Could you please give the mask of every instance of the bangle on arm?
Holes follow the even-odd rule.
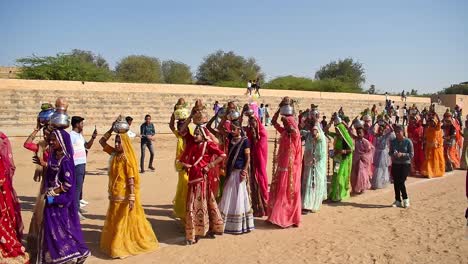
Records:
[[[104,137],[107,141],[111,136],[111,133],[110,132],[106,132],[103,136],[103,139]]]

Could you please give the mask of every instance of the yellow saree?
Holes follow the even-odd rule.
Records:
[[[109,181],[108,190],[110,202],[106,218],[101,236],[100,247],[103,252],[113,258],[120,258],[152,251],[159,247],[157,239],[148,220],[147,220],[141,203],[140,192],[140,177],[134,151],[129,138],[127,134],[122,134],[121,139],[124,152],[121,154],[117,154],[112,146],[106,145],[103,150],[111,155],[109,174]],[[134,208],[130,211],[128,199],[130,191],[127,185],[128,179],[134,177],[134,183],[135,201]]]
[[[178,173],[178,180],[176,192],[175,196],[173,200],[173,207],[174,215],[178,218],[185,222],[186,210],[186,203],[188,187],[188,175],[187,171],[181,164],[177,162],[185,149],[185,145],[184,137],[179,134],[178,131],[173,131],[173,132],[177,139],[176,155],[175,160],[175,168]],[[190,129],[188,133],[193,134],[192,129]]]

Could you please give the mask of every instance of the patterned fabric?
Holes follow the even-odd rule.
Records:
[[[292,226],[299,226],[301,219],[301,175],[302,149],[300,132],[296,121],[293,116],[284,117],[287,128],[283,128],[279,123],[274,126],[281,135],[279,142],[278,155],[278,161],[272,181],[270,191],[268,205],[268,216],[267,221],[284,228]]]
[[[323,201],[327,199],[327,141],[324,133],[322,129],[318,129],[319,134],[317,139],[314,139],[309,131],[301,131],[301,135],[305,138],[305,143],[304,158],[301,195],[302,195],[302,209],[310,210],[314,212],[318,211]]]
[[[240,234],[249,232],[254,229],[254,223],[253,212],[251,206],[248,189],[248,185],[246,180],[241,179],[240,169],[236,169],[231,172],[225,184],[222,198],[219,204],[219,208],[224,222],[224,233]]]
[[[374,156],[373,161],[374,166],[373,171],[373,175],[371,183],[373,189],[378,189],[385,188],[390,182],[390,174],[391,158],[389,154],[389,148],[390,142],[396,135],[392,132],[388,132],[380,136],[376,136],[374,144],[375,148]]]
[[[209,230],[216,234],[222,234],[224,230],[224,224],[216,202],[212,187],[210,186],[211,180],[209,177],[210,173],[206,173],[202,170],[213,160],[213,156],[225,156],[224,152],[219,149],[218,145],[211,141],[195,142],[194,137],[187,132],[186,139],[187,146],[181,158],[181,162],[191,165],[188,171],[189,179],[186,213],[186,222],[185,226],[186,232],[186,239],[190,241],[195,241],[197,236],[205,236]]]
[[[10,143],[6,135],[0,132],[0,263],[10,264],[11,263],[28,263],[29,258],[24,248],[21,243],[21,227],[22,229],[21,215],[16,212],[18,201],[14,192],[12,181],[13,174],[15,169],[14,166]]]
[[[246,129],[251,146],[251,163],[250,186],[252,194],[252,204],[255,216],[260,217],[267,215],[268,189],[267,160],[268,160],[268,135],[265,128],[256,115],[249,120],[249,125]]]
[[[371,142],[364,138],[360,139],[356,139],[355,144],[355,150],[354,150],[352,167],[351,176],[351,185],[353,193],[360,193],[371,188],[371,184],[370,182],[373,175],[372,167],[374,152],[375,149]]]
[[[45,191],[60,188],[64,191],[54,197],[53,202],[45,206],[41,233],[42,237],[38,259],[39,263],[57,263],[59,264],[86,258],[90,253],[84,242],[81,226],[79,221],[78,210],[74,201],[75,197],[75,181],[73,155],[73,150],[69,134],[64,130],[54,130],[53,134],[57,139],[62,148],[64,155],[58,159],[54,153],[51,153],[49,158],[45,181]]]
[[[186,223],[185,227],[186,235],[186,240],[195,241],[197,236],[205,236],[209,231],[215,234],[221,235],[224,230],[224,223],[213,193],[209,189],[208,182],[204,180],[189,184],[187,201],[186,216]]]
[[[148,220],[147,220],[141,203],[140,186],[140,177],[134,151],[130,139],[127,134],[121,134],[121,144],[123,148],[123,153],[116,153],[113,147],[106,145],[105,151],[111,155],[109,173],[109,185],[108,190],[110,202],[101,236],[100,247],[103,252],[113,258],[121,258],[153,251],[159,247],[157,239]],[[134,189],[135,199],[134,208],[130,211],[128,199],[130,192],[128,185],[128,181],[131,177],[134,181]]]

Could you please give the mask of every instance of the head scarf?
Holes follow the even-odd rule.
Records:
[[[8,184],[10,190],[13,197],[13,203],[15,218],[16,218],[15,225],[15,230],[18,237],[21,241],[23,229],[24,228],[21,215],[21,209],[18,197],[13,187],[13,178],[16,167],[15,166],[13,159],[11,144],[7,136],[2,132],[0,132],[0,155],[1,159],[0,162],[3,161],[5,169],[6,182],[3,184]]]
[[[111,157],[110,164],[109,173],[113,175],[117,175],[122,172],[127,173],[126,178],[134,177],[135,189],[139,188],[140,175],[139,175],[137,159],[133,148],[131,144],[131,141],[127,133],[122,133],[124,134],[120,134],[121,141],[121,145],[124,153],[114,153]]]
[[[249,104],[250,109],[252,109],[255,116],[255,117],[259,118],[259,108],[256,102],[253,102]]]
[[[73,156],[74,154],[73,147],[69,133],[63,129],[56,129],[51,132],[55,135],[60,145],[61,146],[65,156],[69,158],[72,162],[73,160]],[[50,155],[53,156],[55,155]]]
[[[340,123],[335,127],[337,134],[338,132],[346,143],[347,143],[351,150],[354,150],[354,145],[353,140],[344,124]]]

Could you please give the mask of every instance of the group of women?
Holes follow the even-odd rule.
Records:
[[[239,108],[231,101],[209,120],[206,108],[199,99],[190,111],[184,100],[180,98],[175,107],[169,125],[177,139],[175,168],[178,173],[177,191],[173,201],[174,214],[181,220],[185,227],[186,244],[193,245],[202,237],[212,238],[223,233],[238,234],[248,233],[254,229],[254,217],[266,217],[266,221],[282,228],[299,226],[302,215],[318,211],[324,200],[338,202],[371,189],[385,188],[393,178],[395,193],[395,206],[408,207],[409,201],[404,183],[410,171],[431,177],[442,176],[447,167],[456,168],[460,166],[459,148],[461,144],[460,127],[447,111],[442,122],[434,112],[422,119],[417,115],[413,115],[408,126],[409,139],[404,137],[404,129],[382,116],[373,122],[371,116],[365,113],[348,124],[342,111],[333,115],[332,120],[325,126],[319,123],[319,111],[315,105],[296,118],[295,100],[284,97],[271,121],[280,137],[275,139],[272,180],[269,187],[267,173],[268,135],[258,115],[258,106],[254,101]],[[13,188],[12,181],[15,168],[10,145],[7,136],[0,132],[0,221],[0,250],[2,263],[84,263],[90,252],[85,243],[74,198],[75,186],[73,152],[70,136],[65,129],[50,122],[39,125],[23,145],[36,154],[33,160],[36,165],[34,180],[41,183],[29,230],[26,249],[21,245],[22,225],[19,202]],[[126,121],[120,116],[99,141],[104,151],[110,155],[108,192],[109,206],[101,236],[100,249],[112,258],[120,258],[152,251],[158,248],[158,242],[141,204],[140,179],[135,153],[125,129],[119,129]],[[327,164],[329,158],[333,158],[334,169],[329,192],[327,186]],[[41,128],[45,139],[35,143],[34,138]],[[108,144],[112,132],[116,132],[113,146]],[[213,128],[213,122],[220,119],[219,125]],[[333,148],[329,149],[328,143],[332,138]],[[67,109],[56,105],[56,109]]]
[[[62,98],[58,98],[56,105],[55,112],[59,118],[52,117],[48,120],[38,121],[38,126],[26,141],[24,147],[36,153],[32,161],[36,164],[34,180],[40,183],[39,192],[33,212],[26,243],[26,249],[21,245],[22,233],[22,225],[19,202],[12,186],[12,179],[15,168],[10,143],[4,134],[0,133],[0,202],[1,211],[0,246],[0,263],[84,263],[90,254],[84,240],[75,199],[76,186],[74,169],[73,148],[69,134],[63,125],[53,121],[67,120],[66,116],[67,102]],[[158,242],[150,224],[146,218],[140,201],[139,182],[140,178],[135,154],[128,135],[115,129],[117,123],[127,122],[121,117],[113,123],[111,129],[101,137],[100,143],[104,151],[111,155],[109,170],[109,185],[108,190],[109,206],[101,236],[100,249],[111,258],[121,258],[155,250],[158,246]],[[41,128],[45,139],[35,143],[34,137]],[[112,131],[116,131],[115,142],[112,147],[106,143],[111,136]]]

